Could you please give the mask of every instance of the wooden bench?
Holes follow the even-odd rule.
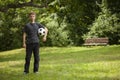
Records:
[[[109,41],[109,39],[107,38],[90,38],[86,39],[84,44],[83,45],[89,46],[96,45],[94,46],[101,45],[108,45]]]

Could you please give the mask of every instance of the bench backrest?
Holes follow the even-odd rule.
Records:
[[[108,43],[109,39],[108,41],[108,38],[88,38],[90,39],[86,39],[85,42],[86,43]]]

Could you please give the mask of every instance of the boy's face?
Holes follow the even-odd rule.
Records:
[[[31,21],[34,21],[36,17],[37,16],[33,14],[32,13],[29,17]]]

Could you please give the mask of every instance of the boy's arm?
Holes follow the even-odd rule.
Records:
[[[23,36],[23,48],[26,48],[26,33],[24,31]]]
[[[43,38],[44,43],[47,39],[48,30],[45,26],[45,34]]]

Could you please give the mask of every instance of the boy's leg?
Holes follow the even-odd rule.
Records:
[[[39,54],[39,43],[36,43],[35,42],[33,51],[34,55],[34,69],[33,70],[34,72],[38,72],[39,66],[39,59],[40,61]]]
[[[24,72],[29,73],[30,60],[31,59],[32,51],[32,44],[27,44],[26,47],[26,52],[25,63],[24,68]]]

